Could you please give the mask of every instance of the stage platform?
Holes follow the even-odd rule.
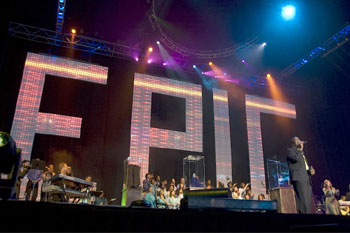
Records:
[[[243,212],[220,210],[216,209],[208,210],[174,210],[113,206],[100,206],[69,204],[16,201],[0,201],[0,207],[1,231],[33,231],[37,232],[60,231],[70,232],[79,231],[84,231],[88,232],[95,231],[145,231],[149,232],[158,231],[167,232],[171,231],[192,232],[199,232],[203,231],[212,232],[217,232],[224,231],[228,232],[237,231],[273,231],[277,232],[304,231],[316,231],[339,232],[350,231],[350,217],[323,215],[310,215],[282,214],[266,212]]]

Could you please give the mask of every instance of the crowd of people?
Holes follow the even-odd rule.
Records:
[[[33,167],[33,161],[43,162],[45,165],[44,161],[40,161],[39,159],[35,159],[30,162],[27,160],[22,161],[16,184],[16,199],[20,199],[21,188],[24,184],[24,199],[28,201],[49,201],[60,202],[64,201],[63,198],[58,195],[51,195],[45,189],[50,188],[51,184],[51,179],[56,176],[60,175],[69,176],[73,176],[73,170],[71,166],[64,162],[60,163],[59,164],[57,169],[54,168],[56,167],[52,164],[42,167]],[[87,176],[85,180],[94,184],[92,187],[85,188],[79,191],[89,193],[94,191],[100,195],[97,196],[89,195],[85,198],[67,200],[69,201],[78,203],[93,204],[97,203],[103,205],[107,204],[107,199],[102,195],[104,195],[103,191],[96,192],[96,182],[93,182],[91,176]],[[28,182],[24,182],[25,179]]]
[[[153,208],[179,209],[183,195],[184,190],[188,188],[185,183],[185,179],[182,177],[177,185],[175,178],[172,178],[170,183],[166,180],[161,181],[161,179],[159,175],[155,177],[152,173],[147,173],[143,182],[143,192],[142,196],[144,201]],[[242,199],[249,200],[254,198],[254,193],[253,195],[251,191],[250,184],[241,183],[239,188],[236,183],[228,182],[227,186],[228,192],[228,197],[235,199]],[[209,189],[215,188],[217,187],[213,186],[211,180],[207,180],[206,183],[200,186]],[[258,200],[265,200],[265,196],[262,194],[258,195]],[[225,188],[224,184],[218,181],[218,188]]]
[[[172,178],[170,182],[166,180],[161,181],[161,177],[159,175],[155,177],[152,173],[147,173],[145,178],[143,181],[143,190],[142,197],[144,201],[148,203],[151,207],[156,208],[179,209],[182,200],[184,196],[184,190],[188,188],[184,178],[179,179],[181,180],[177,184],[175,178]],[[16,198],[19,199],[22,180],[26,177],[28,181],[25,186],[24,199],[33,201],[37,200],[39,189],[41,192],[39,195],[42,201],[48,201],[48,194],[42,191],[51,184],[50,179],[58,174],[69,176],[73,176],[73,169],[65,163],[59,163],[57,171],[52,163],[47,166],[46,165],[44,170],[32,169],[30,161],[24,160],[22,163],[16,184]],[[327,214],[342,215],[350,215],[350,209],[348,205],[342,205],[343,202],[350,202],[350,192],[348,192],[346,196],[341,196],[339,190],[334,187],[329,179],[323,181],[322,189],[324,196],[323,205],[324,203],[324,212]],[[228,194],[228,198],[249,200],[254,199],[255,194],[252,193],[250,183],[240,183],[239,185],[230,181],[227,184]],[[200,184],[199,186],[208,189],[217,188],[225,188],[224,184],[219,181],[217,187],[213,186],[211,180],[207,180],[205,184]],[[91,200],[103,199],[105,205],[106,201],[102,193],[102,197],[93,198],[88,200],[81,200],[82,203],[91,204]],[[265,195],[260,193],[257,197],[258,200],[265,200]],[[92,180],[92,176],[87,176],[85,180],[91,182]],[[90,191],[96,191],[96,186],[89,190]],[[190,180],[191,185],[197,183]],[[36,170],[36,172],[31,172],[31,170]]]
[[[179,209],[181,200],[183,199],[183,193],[186,188],[185,179],[181,178],[179,183],[177,185],[175,179],[176,178],[172,178],[168,186],[167,180],[161,181],[160,175],[155,177],[151,173],[147,173],[145,178],[143,182],[143,200],[149,204],[153,208]]]

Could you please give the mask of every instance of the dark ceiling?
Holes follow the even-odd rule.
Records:
[[[217,1],[209,0],[155,0],[155,10],[158,17],[162,19],[164,29],[173,40],[191,49],[206,50],[221,49],[238,44],[250,38],[255,38],[258,43],[267,42],[264,52],[258,56],[249,57],[247,53],[237,54],[235,58],[230,57],[225,60],[225,66],[230,66],[230,61],[236,59],[246,59],[256,66],[259,70],[270,70],[276,73],[293,63],[341,29],[350,21],[350,3],[346,0],[310,0],[306,1],[298,0],[293,1],[261,0],[221,0]],[[152,0],[126,0],[122,1],[110,0],[66,0],[64,31],[68,32],[73,27],[77,28],[80,34],[112,42],[122,42],[131,46],[147,46],[155,42],[159,35],[153,31],[148,17],[152,9]],[[9,20],[34,26],[55,30],[56,25],[57,1],[53,0],[22,1],[14,0],[11,6]],[[281,7],[289,3],[295,4],[297,10],[295,19],[287,22],[280,17]]]

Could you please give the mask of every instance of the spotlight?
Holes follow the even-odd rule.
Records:
[[[262,45],[262,46],[266,46],[267,44],[265,41]]]
[[[271,74],[268,73],[266,76],[267,79],[271,79]]]
[[[240,61],[243,63],[245,63],[245,60],[243,59]]]
[[[76,34],[76,29],[73,28],[71,31],[72,34]]]
[[[211,66],[214,64],[210,61],[209,64]]]
[[[135,61],[139,61],[139,58],[137,57],[135,57]]]
[[[150,46],[148,49],[149,52],[152,52],[153,50],[152,46],[151,48]]]
[[[193,65],[193,68],[196,68],[196,65]]]
[[[162,65],[165,66],[168,64],[165,62],[163,62]]]
[[[293,5],[287,5],[282,8],[282,10],[281,14],[283,18],[287,21],[293,19],[295,15],[296,9]]]
[[[149,59],[147,61],[148,64],[152,63],[152,61],[153,60]]]
[[[161,43],[158,41],[155,43],[159,45]]]

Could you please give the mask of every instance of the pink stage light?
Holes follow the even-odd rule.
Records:
[[[139,61],[139,58],[137,57],[135,57],[135,61]]]
[[[148,64],[152,63],[152,60],[150,59],[149,58],[147,62]]]
[[[163,62],[162,65],[165,66],[168,64],[165,62]]]

